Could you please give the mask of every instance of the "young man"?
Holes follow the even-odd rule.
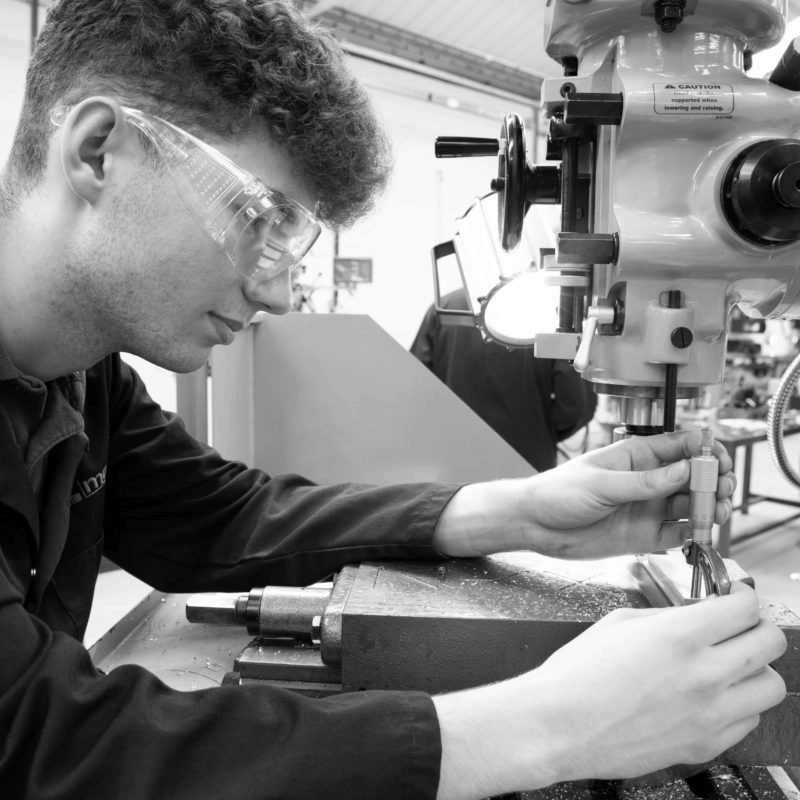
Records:
[[[575,559],[679,545],[682,526],[661,521],[687,515],[688,456],[699,450],[698,436],[669,436],[622,443],[531,479],[464,486],[318,487],[296,476],[272,477],[225,460],[187,435],[180,422],[157,407],[116,351],[130,351],[176,371],[197,368],[216,344],[228,343],[258,310],[283,313],[290,306],[290,269],[314,241],[319,219],[336,226],[362,213],[385,176],[384,148],[369,106],[328,36],[307,26],[288,4],[263,0],[67,0],[53,4],[31,62],[22,119],[3,179],[0,227],[0,690],[0,785],[6,798],[165,798],[366,797],[474,798],[576,778],[633,776],[679,762],[700,762],[733,744],[757,724],[759,712],[781,701],[785,686],[768,666],[786,647],[780,630],[760,620],[755,593],[741,586],[727,597],[668,611],[615,613],[557,653],[542,668],[496,685],[433,698],[419,692],[367,692],[316,700],[259,685],[180,694],[135,665],[98,675],[81,644],[101,553],[152,585],[168,591],[238,590],[265,583],[305,584],[359,559],[456,557],[527,548]],[[721,449],[717,517],[726,518],[734,485],[730,461]]]

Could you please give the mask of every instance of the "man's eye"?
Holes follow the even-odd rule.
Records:
[[[276,209],[277,213],[274,224],[284,238],[291,238],[297,236],[306,226],[306,218],[295,210],[289,207]]]

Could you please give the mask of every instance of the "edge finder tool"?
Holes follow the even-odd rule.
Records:
[[[691,598],[701,598],[701,586],[706,596],[713,594],[723,595],[730,593],[730,580],[722,558],[712,545],[712,530],[714,522],[719,461],[713,454],[713,433],[707,429],[702,431],[701,440],[701,454],[690,459],[690,490],[689,511],[690,539],[684,544],[683,549],[687,562],[692,565]]]

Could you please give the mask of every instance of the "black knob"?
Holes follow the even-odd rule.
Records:
[[[682,349],[688,348],[693,343],[693,333],[689,328],[682,326],[676,328],[672,331],[670,341],[675,348]]]

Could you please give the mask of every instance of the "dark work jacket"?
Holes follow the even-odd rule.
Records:
[[[379,488],[357,485],[320,487],[293,475],[274,478],[225,459],[189,436],[176,416],[163,412],[148,396],[138,376],[115,355],[86,372],[85,433],[72,436],[51,450],[44,496],[55,486],[57,497],[38,508],[5,406],[0,409],[0,796],[11,799],[140,800],[220,798],[434,798],[437,789],[441,751],[438,724],[432,702],[425,693],[365,692],[311,700],[287,690],[250,685],[189,692],[172,691],[146,670],[127,665],[99,675],[81,643],[102,554],[157,589],[173,592],[208,590],[237,591],[268,583],[306,585],[349,563],[370,559],[436,557],[430,540],[437,518],[457,487],[421,484]],[[0,380],[9,375],[8,362],[0,363]]]
[[[593,418],[597,400],[588,382],[583,381],[568,361],[533,357],[532,350],[512,349],[484,340],[477,328],[442,324],[432,305],[426,313],[410,351],[539,472],[554,467],[557,460],[557,443],[577,432]],[[442,297],[442,307],[453,309],[468,309],[464,291],[456,291]]]

